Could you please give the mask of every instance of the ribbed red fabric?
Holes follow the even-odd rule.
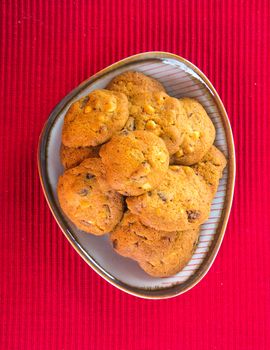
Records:
[[[270,4],[268,0],[237,1],[231,0],[199,0],[171,1],[165,0],[31,1],[13,1],[1,0],[0,89],[1,99],[0,129],[1,189],[0,194],[1,224],[0,249],[1,256],[0,273],[0,349],[65,349],[159,350],[184,349],[194,350],[203,349],[270,349],[270,234],[269,213],[270,183],[268,174],[270,159],[270,111],[269,107],[270,65]],[[170,51],[187,58],[203,70],[213,83],[224,102],[232,124],[237,152],[237,175],[234,205],[222,248],[211,270],[199,285],[184,295],[170,300],[160,301],[141,300],[117,290],[94,273],[70,246],[55,222],[44,199],[38,177],[36,155],[39,134],[51,110],[68,92],[82,81],[105,66],[129,55],[150,50]]]

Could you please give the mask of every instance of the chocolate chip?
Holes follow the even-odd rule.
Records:
[[[188,220],[189,222],[193,222],[200,217],[200,213],[201,215],[200,211],[196,210],[187,210],[186,212],[188,216]]]
[[[81,196],[87,196],[89,192],[90,191],[86,188],[84,188],[80,190],[79,189],[78,194]]]
[[[171,241],[170,237],[165,236],[161,236],[161,240],[167,240]]]
[[[146,178],[146,175],[142,175],[140,176],[131,176],[130,178],[133,180],[139,181]],[[140,187],[138,188],[142,189],[142,187]]]
[[[103,207],[105,209],[106,215],[107,217],[111,217],[111,212],[110,207],[106,204],[104,204]]]
[[[135,122],[134,118],[130,117],[127,122],[125,126],[125,130],[126,129],[130,131],[134,131],[135,129]]]
[[[90,96],[86,96],[82,101],[80,107],[82,109],[85,107],[90,98],[88,97]]]
[[[167,198],[166,195],[162,192],[157,192],[157,194],[159,197],[163,202],[167,202]]]
[[[94,177],[92,174],[88,173],[86,175],[86,179],[90,179]]]
[[[114,250],[115,249],[117,249],[118,244],[118,240],[116,239],[115,238],[112,242]]]
[[[152,192],[150,190],[148,193],[147,191],[147,194],[150,198],[152,196]]]
[[[123,129],[120,133],[121,135],[125,135],[125,136],[129,134],[129,131],[127,129]]]
[[[106,125],[102,125],[99,129],[98,131],[99,133],[103,133],[107,131],[107,129],[108,129]]]
[[[145,161],[144,161],[141,163],[144,168],[151,168],[151,166],[149,162]]]

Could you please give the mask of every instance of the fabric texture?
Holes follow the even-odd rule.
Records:
[[[180,349],[228,349],[270,349],[270,265],[269,254],[270,242],[269,205],[270,191],[269,171],[270,127],[269,91],[270,81],[270,5],[268,0],[197,0],[149,0],[15,1],[1,0],[0,5],[0,72],[1,111],[0,116],[1,167],[0,216],[0,349],[65,349],[169,350]],[[197,65],[209,78],[222,98],[231,122],[235,140],[237,163],[237,174],[234,202],[225,238],[214,264],[204,279],[194,288],[185,294],[169,300],[158,301],[144,300],[123,293],[102,279],[84,262],[67,241],[54,220],[43,195],[38,176],[36,157],[39,134],[51,110],[68,92],[86,78],[115,61],[133,54],[153,50],[167,51],[181,55]]]

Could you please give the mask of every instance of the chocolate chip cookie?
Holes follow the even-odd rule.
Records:
[[[155,79],[152,78],[142,73],[133,71],[127,71],[117,76],[108,84],[107,89],[115,91],[124,93],[129,99],[138,93],[145,92],[165,91],[165,90],[161,83]]]
[[[97,146],[109,140],[114,133],[122,129],[127,121],[129,112],[128,111],[128,101],[126,95],[119,92],[104,90],[96,90],[71,105],[65,117],[62,134],[62,143],[66,146],[75,148],[80,147]]]
[[[65,171],[63,175],[59,177],[58,186],[58,198],[62,209],[69,219],[80,229],[86,232],[96,235],[102,235],[113,230],[122,218],[123,212],[123,201],[122,196],[109,187],[104,178],[104,169],[101,160],[97,158],[85,159],[80,165],[71,169]]]
[[[124,215],[123,219],[110,235],[110,239],[116,252],[123,256],[136,260],[144,271],[150,275],[156,277],[165,277],[173,275],[180,271],[187,263],[190,259],[195,248],[199,233],[199,228],[183,231],[176,231],[172,232],[160,231],[153,229],[142,224],[138,216],[133,214],[128,211]]]
[[[171,164],[190,165],[194,164],[200,161],[207,152],[213,143],[215,138],[215,128],[211,120],[203,107],[197,100],[190,98],[185,97],[180,99],[187,116],[187,120],[184,126],[185,130],[183,134],[183,138],[180,146],[177,151],[172,157],[170,162]]]
[[[222,173],[225,167],[226,167],[227,161],[225,157],[221,151],[214,146],[213,145],[200,162],[192,166],[196,174],[200,175],[205,181],[210,188],[214,196],[217,190],[219,183],[220,178],[222,177]]]
[[[80,147],[78,148],[68,147],[62,144],[61,143],[60,152],[60,156],[61,162],[65,169],[69,169],[78,165],[84,160],[88,158],[94,158],[99,157],[99,146],[93,147]]]
[[[170,166],[168,171],[165,177],[155,189],[139,196],[135,197],[129,197],[126,199],[127,205],[131,212],[139,216],[142,223],[158,230],[170,231],[181,230],[189,230],[197,227],[207,219],[210,212],[212,193],[210,189],[202,178],[196,174],[192,168],[184,166]]]
[[[122,194],[132,196],[141,194],[155,188],[165,175],[168,169],[169,159],[169,155],[166,147],[162,139],[151,133],[146,131],[139,131],[129,132],[124,129],[121,133],[115,134],[109,142],[101,147],[100,154],[102,161],[105,167],[107,180],[111,187]]]
[[[130,108],[129,118],[125,127],[129,130],[147,130],[162,138],[170,154],[174,153],[178,150],[181,143],[182,143],[184,130],[187,123],[187,118],[186,113],[180,101],[168,95],[165,92],[160,91],[156,92],[149,92],[139,93],[133,96]]]

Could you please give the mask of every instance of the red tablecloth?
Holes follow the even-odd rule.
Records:
[[[1,94],[0,135],[1,181],[0,203],[1,207],[0,278],[0,349],[99,349],[135,350],[204,349],[270,349],[270,226],[269,222],[270,174],[270,126],[269,108],[270,64],[270,4],[268,0],[240,1],[229,0],[217,1],[167,1],[104,0],[88,1],[18,1],[2,0],[0,12],[1,20],[0,90]],[[170,300],[160,301],[141,300],[117,290],[94,273],[71,247],[56,224],[46,204],[38,178],[36,155],[39,134],[52,108],[73,88],[83,80],[102,68],[126,56],[149,50],[169,51],[185,57],[202,69],[213,83],[223,100],[232,124],[235,140],[238,166],[234,204],[226,235],[219,254],[211,270],[199,285],[184,295]]]

